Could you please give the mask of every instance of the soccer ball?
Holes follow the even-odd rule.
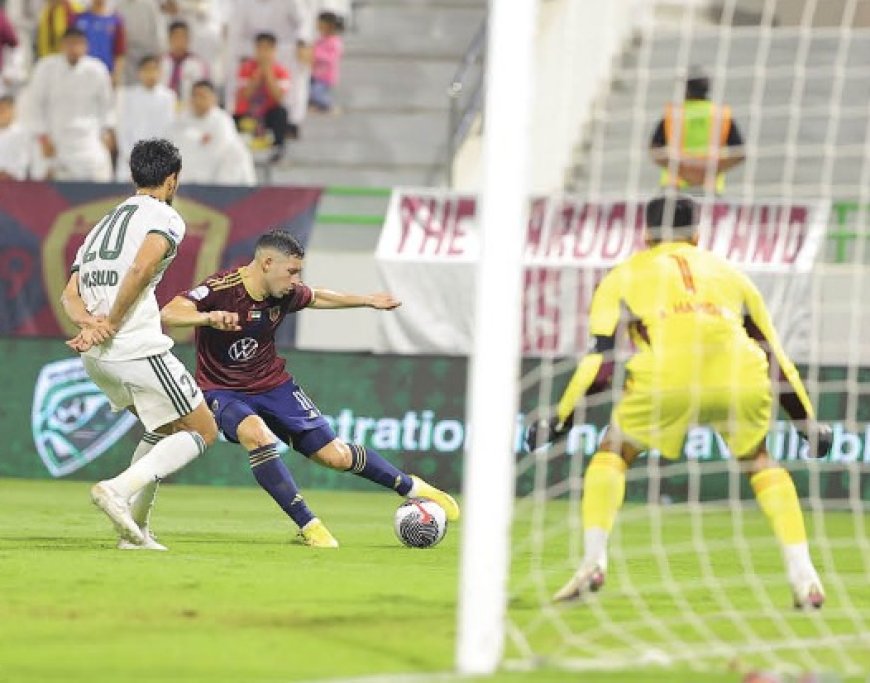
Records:
[[[427,548],[432,547],[439,543],[446,534],[447,526],[446,514],[442,507],[430,500],[418,498],[409,498],[396,511],[394,522],[394,529],[397,536],[405,546],[417,548]]]

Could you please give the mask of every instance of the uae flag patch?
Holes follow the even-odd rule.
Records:
[[[247,317],[247,321],[256,321],[261,319],[262,314],[262,310],[249,310]]]

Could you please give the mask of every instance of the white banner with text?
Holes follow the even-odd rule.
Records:
[[[377,250],[378,267],[387,289],[404,302],[394,315],[380,317],[379,351],[408,354],[467,354],[471,348],[475,269],[480,252],[476,197],[442,190],[395,189],[392,196]],[[587,345],[586,315],[593,290],[605,272],[644,246],[644,201],[615,200],[592,202],[568,196],[537,197],[530,201],[525,243],[524,279],[522,348],[525,355],[569,355],[581,353]],[[762,292],[788,351],[798,360],[806,357],[809,319],[810,273],[820,248],[831,206],[823,200],[797,204],[763,199],[750,203],[721,199],[703,207],[699,245],[726,258],[751,276]]]

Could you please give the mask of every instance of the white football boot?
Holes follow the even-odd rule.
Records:
[[[553,597],[553,602],[567,602],[577,600],[585,594],[596,592],[601,589],[605,581],[607,563],[605,557],[596,561],[584,560],[577,571],[571,578]]]
[[[166,546],[158,542],[147,527],[142,529],[144,540],[143,544],[135,544],[122,537],[118,539],[117,549],[122,550],[140,550],[165,551],[169,550]]]
[[[133,519],[130,510],[129,504],[105,482],[99,482],[91,488],[91,498],[94,504],[102,510],[111,520],[119,536],[127,541],[140,545],[144,543],[145,539],[143,533]]]

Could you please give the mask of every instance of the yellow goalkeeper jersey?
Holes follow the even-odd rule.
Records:
[[[664,242],[635,254],[608,273],[600,283],[592,299],[589,316],[589,334],[594,337],[613,337],[621,320],[629,319],[629,330],[637,350],[627,364],[626,396],[653,398],[660,404],[646,410],[617,405],[615,416],[618,421],[673,423],[675,433],[670,441],[680,440],[679,431],[693,421],[718,423],[716,418],[705,419],[704,401],[712,405],[712,416],[728,410],[728,402],[750,404],[738,395],[765,393],[766,409],[746,418],[754,424],[747,441],[766,431],[770,413],[770,391],[768,358],[757,342],[750,337],[744,326],[744,316],[749,316],[762,335],[808,415],[813,415],[810,401],[794,365],[785,354],[759,291],[747,276],[716,255],[686,242]],[[593,352],[582,359],[559,403],[558,418],[565,421],[596,378],[602,363],[602,354]],[[685,396],[696,396],[695,415],[690,415]],[[647,433],[649,426],[637,425],[634,431]],[[668,395],[678,397],[670,408]],[[682,417],[669,414],[678,411]]]

